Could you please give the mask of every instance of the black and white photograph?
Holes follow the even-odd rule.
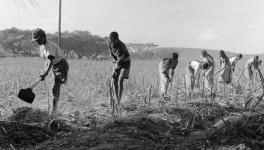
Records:
[[[264,150],[264,70],[262,62],[264,58],[264,0],[0,0],[0,150]]]

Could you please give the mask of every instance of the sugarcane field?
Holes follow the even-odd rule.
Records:
[[[103,0],[93,1],[81,0],[77,1],[69,0],[14,0],[1,3],[0,8],[2,19],[0,26],[0,150],[186,150],[264,150],[264,70],[262,62],[264,58],[264,19],[264,1],[254,0],[215,1],[203,0],[198,1],[192,0],[187,1],[173,0],[136,0],[132,1],[124,0]]]

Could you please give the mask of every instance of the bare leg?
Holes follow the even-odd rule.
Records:
[[[166,81],[165,90],[165,96],[168,97],[168,88],[170,83],[168,82],[168,78]]]
[[[123,83],[124,79],[121,77],[119,81],[119,86],[118,97],[119,95],[118,100],[118,105],[120,105],[120,103],[123,91]]]
[[[226,87],[226,83],[223,83],[224,92],[225,96],[225,99],[227,97],[226,93],[227,91]]]
[[[53,97],[53,104],[52,113],[56,113],[57,109],[58,102],[60,94],[60,92],[61,82],[59,78],[55,77],[55,81],[53,82],[55,82],[52,89]]]
[[[167,80],[168,80],[163,73],[162,75],[161,73],[160,80],[160,93],[162,98],[166,97],[167,91]]]
[[[215,90],[214,92],[212,85],[211,87],[210,92],[211,101],[212,100],[214,100],[216,96]]]
[[[194,90],[195,82],[195,77],[193,76],[191,76],[191,90],[193,91]]]
[[[198,74],[196,86],[197,89],[200,90],[200,77],[201,79],[200,74]]]
[[[114,78],[112,79],[113,83],[115,92],[116,100],[119,101],[118,99],[119,99],[118,93],[119,95],[118,88],[118,79]]]

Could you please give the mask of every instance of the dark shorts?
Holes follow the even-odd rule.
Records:
[[[55,78],[55,80],[59,80],[58,79],[60,80],[62,84],[66,83],[68,74],[69,66],[68,62],[66,61],[68,60],[62,59],[60,62],[54,65],[53,66],[53,71]]]
[[[125,61],[127,62],[123,62],[121,68],[117,70],[118,76],[119,78],[128,79],[129,79],[129,75],[130,71],[131,61]],[[116,64],[114,64],[113,69],[114,72],[115,68]]]

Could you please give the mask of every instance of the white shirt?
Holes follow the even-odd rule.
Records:
[[[231,64],[231,65],[235,65],[238,61],[240,59],[236,56],[232,56],[234,57],[229,58],[229,60]]]
[[[200,71],[201,66],[200,68],[201,64],[199,61],[191,61],[190,66],[191,64],[191,66],[194,70],[194,74],[197,75],[199,75],[197,74],[201,72]]]
[[[48,58],[48,56],[52,56],[54,57],[53,62],[53,64],[58,64],[56,63],[60,62],[64,55],[62,50],[61,49],[58,45],[51,41],[47,40],[46,44],[44,45],[40,45],[40,57],[41,57],[47,60]]]
[[[245,69],[252,70],[252,66],[254,62],[254,57],[250,59],[246,62]]]

